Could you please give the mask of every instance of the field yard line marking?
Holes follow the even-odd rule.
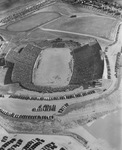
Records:
[[[107,42],[110,41],[108,42],[112,41],[108,39],[109,40],[95,36],[88,34],[78,33],[66,31],[57,30],[44,28],[42,27],[39,28],[45,31],[51,31],[56,32],[67,33],[71,34],[80,35],[91,37],[101,39],[99,40],[103,40]]]

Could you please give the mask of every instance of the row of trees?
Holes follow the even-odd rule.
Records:
[[[79,6],[79,4],[83,5],[81,4],[85,5],[92,6],[96,8],[101,9],[103,11],[108,11],[106,12],[111,13],[117,16],[121,15],[121,12],[120,11],[122,10],[122,6],[119,4],[115,2],[110,2],[99,0],[69,0],[71,1],[67,0],[62,0],[65,2],[76,5],[78,4]]]

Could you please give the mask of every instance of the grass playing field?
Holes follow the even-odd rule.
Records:
[[[111,37],[111,31],[116,28],[117,22],[115,19],[108,18],[104,17],[94,16],[89,16],[85,17],[73,18],[66,17],[62,17],[56,21],[43,26],[44,29],[57,30],[66,32],[64,31],[66,31],[74,33],[82,34],[91,35],[103,38],[112,40]]]
[[[8,26],[7,29],[7,30],[12,31],[21,31],[19,32],[24,31],[26,31],[34,28],[38,26],[40,26],[51,21],[56,19],[62,16],[58,13],[54,12],[42,12],[37,14],[36,14],[22,20]]]

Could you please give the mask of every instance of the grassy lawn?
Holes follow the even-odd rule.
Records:
[[[51,12],[43,12],[36,14],[31,16],[31,17],[26,18],[13,24],[8,26],[7,29],[10,31],[26,31],[34,28],[38,26],[40,26],[53,20],[60,17],[61,15],[59,13]]]
[[[62,17],[56,21],[43,26],[43,28],[51,29],[55,30],[66,31],[71,32],[91,35],[95,36],[109,39],[110,38],[111,40],[111,30],[116,27],[117,21],[113,19],[109,18],[93,16],[86,16],[88,17],[71,18],[66,17]]]

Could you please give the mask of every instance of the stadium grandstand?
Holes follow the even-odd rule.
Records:
[[[0,58],[0,66],[5,66],[5,59],[4,58]]]
[[[78,84],[82,85],[87,83],[87,82],[99,79],[103,78],[102,77],[104,65],[103,60],[101,60],[100,49],[101,51],[100,45],[97,43],[93,44],[95,45],[88,45],[88,44],[82,47],[76,49],[75,48],[73,52],[72,50],[72,54],[74,59],[74,69],[73,74],[71,79],[70,84]]]
[[[101,60],[101,55],[100,50],[101,50],[100,46],[97,41],[94,40],[94,42],[81,46],[80,43],[71,40],[67,41],[63,41],[62,39],[54,39],[56,40],[47,41],[49,40],[41,41],[34,41],[30,44],[29,42],[24,48],[21,48],[18,52],[14,50],[9,51],[9,52],[6,56],[7,65],[8,69],[5,79],[4,83],[6,84],[19,83],[20,86],[25,89],[42,93],[43,93],[64,92],[68,90],[71,91],[82,86],[85,88],[83,89],[88,89],[89,85],[91,85],[95,83],[95,81],[101,79],[102,77],[104,66],[104,62],[105,61]],[[60,87],[42,86],[40,86],[34,85],[32,80],[33,74],[33,69],[38,56],[42,50],[43,50],[50,47],[53,48],[64,48],[65,46],[68,47],[68,45],[70,50],[71,48],[71,55],[73,56],[74,62],[74,67],[73,72],[69,85]]]
[[[50,42],[47,40],[39,41],[41,40],[37,40],[35,41],[31,41],[31,43],[34,43],[32,44],[43,49],[46,48],[48,48],[52,46],[51,42]]]
[[[5,86],[7,84],[12,84],[13,83],[11,78],[14,65],[14,63],[8,62],[7,61],[4,67],[8,68],[7,69],[7,70],[5,77],[4,82]]]
[[[4,40],[2,36],[0,36],[0,42],[3,42]]]

